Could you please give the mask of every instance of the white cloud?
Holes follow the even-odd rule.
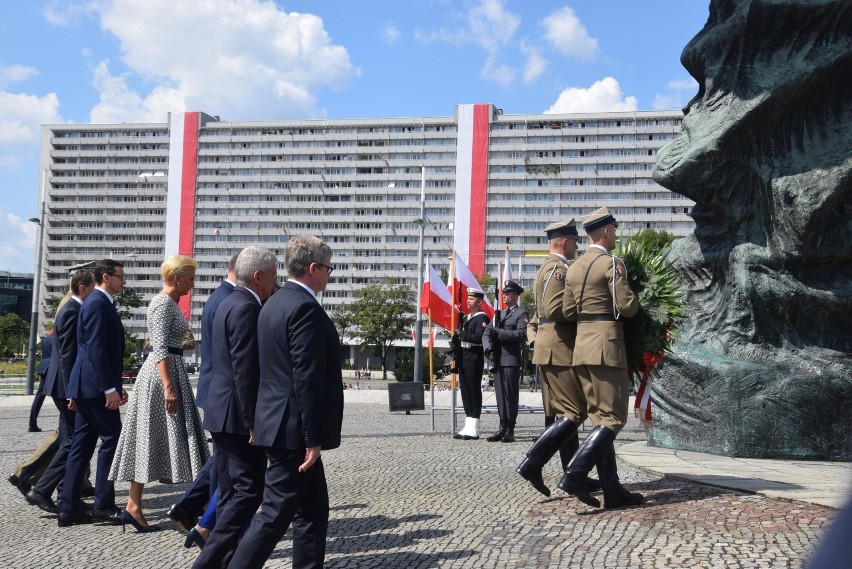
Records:
[[[611,77],[607,77],[594,83],[588,88],[569,87],[563,90],[554,104],[544,112],[550,114],[597,112],[632,111],[637,109],[637,98],[632,96],[624,97],[617,81]]]
[[[667,88],[671,90],[694,90],[698,89],[698,84],[696,80],[691,77],[687,77],[689,78],[671,81],[667,84]]]
[[[15,64],[12,65],[0,67],[0,89],[5,89],[9,85],[16,82],[20,82],[35,76],[39,74],[38,70],[32,67]]]
[[[538,49],[530,45],[524,40],[519,47],[526,57],[523,73],[523,80],[525,84],[531,84],[545,71],[549,63],[548,60],[543,57]]]
[[[97,0],[89,0],[82,2],[78,2],[66,0],[51,0],[42,10],[42,15],[49,24],[60,27],[70,26],[76,22],[83,16],[95,8]]]
[[[683,108],[688,101],[698,89],[698,84],[696,80],[689,76],[688,78],[669,81],[666,87],[668,92],[662,93],[657,93],[652,104],[654,110],[664,110],[679,109]]]
[[[552,47],[568,57],[583,59],[592,59],[598,54],[598,40],[591,37],[583,24],[570,7],[565,7],[554,12],[542,20],[541,24],[545,31],[545,37]]]
[[[495,81],[502,85],[511,84],[517,75],[517,69],[499,61],[502,51],[511,45],[521,21],[520,17],[506,9],[502,0],[481,0],[464,15],[465,27],[452,30],[441,28],[428,33],[416,31],[415,38],[424,43],[442,42],[459,47],[469,44],[477,45],[486,52],[486,60],[480,72],[481,77]]]
[[[35,244],[38,227],[34,224],[15,215],[5,211],[0,206],[0,270],[16,272],[30,273],[34,271]]]
[[[393,45],[399,42],[402,35],[399,29],[395,25],[391,23],[386,25],[382,31],[382,37],[386,43]]]
[[[347,49],[331,42],[320,18],[309,14],[282,12],[272,2],[261,0],[207,0],[201,3],[175,2],[171,0],[115,0],[95,6],[103,28],[119,39],[122,59],[131,72],[114,75],[110,72],[110,62],[101,62],[94,68],[93,83],[100,93],[100,101],[91,113],[91,120],[114,122],[149,120],[164,121],[167,111],[202,110],[231,119],[247,120],[265,117],[305,117],[322,115],[316,104],[315,90],[323,88],[343,88],[359,71],[351,65]],[[156,85],[146,93],[136,86],[141,80]]]

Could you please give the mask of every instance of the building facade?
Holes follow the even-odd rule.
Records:
[[[124,263],[129,285],[148,299],[162,287],[158,267],[167,253],[191,254],[199,263],[195,289],[185,309],[197,331],[204,302],[225,275],[227,260],[237,249],[254,244],[272,248],[283,261],[283,246],[291,236],[306,233],[319,236],[333,247],[335,275],[321,300],[328,311],[348,302],[359,287],[393,278],[417,287],[421,184],[425,179],[425,254],[436,268],[447,267],[454,243],[474,273],[495,272],[508,247],[515,278],[525,285],[531,282],[547,244],[542,229],[554,220],[576,218],[606,204],[618,218],[622,233],[654,227],[683,237],[694,229],[688,212],[694,203],[657,185],[650,176],[658,150],[678,133],[683,118],[680,110],[562,115],[507,115],[492,105],[458,105],[453,115],[442,117],[244,122],[227,122],[203,113],[173,113],[166,124],[46,125],[42,128],[41,165],[44,171],[46,212],[43,258],[42,301],[65,293],[69,266],[109,256]],[[145,338],[145,306],[136,311],[131,331]]]

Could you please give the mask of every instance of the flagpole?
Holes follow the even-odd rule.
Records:
[[[452,330],[449,331],[452,336],[457,327],[457,311],[455,307],[457,300],[458,288],[455,283],[455,267],[456,251],[453,247],[448,281],[452,283],[452,296],[451,319]],[[454,371],[451,375],[451,433],[455,434],[457,432],[456,403],[456,374]],[[460,364],[462,362],[456,362],[456,369]]]
[[[429,381],[431,404],[431,429],[434,433],[436,429],[435,420],[435,396],[434,381],[433,358],[433,342],[430,342],[428,347],[429,367]],[[431,307],[427,311],[427,320],[431,336],[431,328],[432,324],[431,315]]]
[[[419,303],[423,292],[424,270],[424,243],[425,217],[425,161],[421,168],[420,216],[418,220],[419,228],[418,263],[419,263],[418,276],[417,302]],[[414,381],[418,381],[423,382],[422,373],[422,314],[419,308],[416,312],[415,333],[414,376]]]

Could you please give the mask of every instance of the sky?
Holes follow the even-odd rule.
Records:
[[[0,0],[0,271],[33,272],[38,226],[27,220],[38,215],[41,177],[38,164],[40,124],[66,123],[166,122],[169,111],[199,110],[229,120],[451,116],[457,103],[493,103],[506,114],[524,114],[679,109],[697,92],[697,84],[679,63],[682,49],[707,21],[709,0],[101,0]]]

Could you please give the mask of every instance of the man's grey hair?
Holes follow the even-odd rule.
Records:
[[[332,257],[332,251],[329,246],[317,237],[309,235],[299,235],[288,241],[285,247],[285,261],[289,277],[297,278],[303,276],[308,270],[312,263],[325,263]]]
[[[235,275],[238,281],[243,284],[251,281],[252,276],[256,272],[265,272],[277,265],[277,258],[273,252],[269,249],[257,246],[250,246],[243,249],[238,255],[235,266]]]

